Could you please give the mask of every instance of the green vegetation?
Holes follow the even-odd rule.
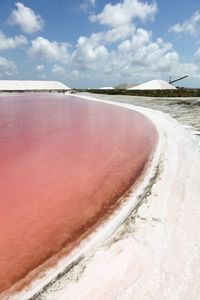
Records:
[[[173,97],[200,97],[200,89],[192,89],[178,88],[180,89],[170,90],[127,90],[123,89],[105,90],[97,89],[83,90],[81,91],[86,91],[92,93],[101,94],[114,95],[118,95],[137,96],[156,97],[166,97],[164,98]]]

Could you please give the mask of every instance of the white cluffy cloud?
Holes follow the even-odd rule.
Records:
[[[29,34],[37,32],[41,30],[42,30],[43,26],[44,26],[44,22],[41,16],[37,14],[30,8],[25,6],[21,3],[16,3],[16,9],[14,9],[11,13],[9,17],[9,24],[12,25],[16,25],[20,26],[21,30],[24,32]]]
[[[199,66],[200,62],[200,47],[199,47],[196,52],[194,56],[194,60]]]
[[[104,30],[93,33],[89,36],[82,36],[78,39],[75,50],[71,53],[71,61],[78,72],[76,77],[83,76],[89,80],[96,78],[96,80],[110,80],[113,78],[118,81],[127,81],[146,80],[152,78],[166,78],[171,74],[180,74],[185,73],[195,76],[198,72],[198,67],[193,63],[183,63],[178,53],[173,48],[173,44],[165,42],[162,38],[153,39],[152,32],[148,31],[143,28],[137,28],[135,20],[145,21],[154,17],[157,10],[156,2],[147,2],[136,0],[124,0],[115,5],[107,4],[99,15],[93,15],[88,19],[98,22],[104,26]]]
[[[62,66],[55,64],[52,69],[52,73],[56,75],[65,75],[65,70]]]
[[[28,44],[28,41],[25,36],[21,35],[15,36],[16,37],[11,37],[9,38],[5,36],[3,32],[0,31],[0,50],[13,49],[18,47],[24,45]]]
[[[84,2],[83,0],[80,6],[81,10],[85,11],[86,12],[92,8],[94,8],[96,3],[96,0],[85,0]]]
[[[94,22],[98,22],[103,25],[107,25],[113,27],[113,28],[122,26],[128,24],[132,23],[137,18],[143,21],[147,20],[148,19],[153,19],[157,11],[157,6],[156,2],[151,2],[153,3],[149,4],[146,2],[142,2],[139,0],[124,0],[120,3],[113,5],[109,3],[104,7],[103,11],[99,14],[90,16],[90,20]]]
[[[180,61],[179,55],[173,48],[173,44],[164,42],[163,39],[159,38],[154,41],[152,39],[152,33],[145,30],[141,28],[137,28],[134,34],[131,38],[124,41],[119,45],[115,57],[118,61],[117,68],[122,68],[124,75],[129,75],[133,72],[140,77],[144,76],[151,77],[162,77],[167,75],[171,73],[178,74],[186,73],[193,74],[197,72],[197,67],[193,64],[185,64]]]
[[[167,79],[170,73],[178,76],[184,74],[195,76],[198,74],[198,63],[196,66],[194,61],[188,63],[182,62],[179,54],[174,49],[172,44],[165,41],[161,38],[154,39],[152,32],[137,26],[138,21],[142,22],[153,19],[157,11],[157,7],[156,2],[137,0],[120,0],[117,5],[107,4],[99,14],[88,17],[91,21],[100,23],[103,28],[101,31],[93,32],[91,35],[79,37],[74,49],[67,43],[64,42],[50,41],[42,37],[38,37],[31,42],[31,46],[28,51],[29,56],[37,58],[39,63],[43,64],[45,60],[51,63],[51,73],[58,77],[65,77],[74,80],[93,82],[108,82],[112,85],[116,82],[144,81],[153,78],[160,78]],[[196,54],[196,60],[200,59],[200,49]],[[38,72],[44,69],[38,65],[37,68]],[[198,17],[194,18],[197,22]],[[66,64],[68,66],[66,71]]]
[[[11,61],[10,61],[3,57],[0,57],[0,74],[3,73],[4,75],[11,76],[15,74],[17,74],[17,69],[15,64]]]
[[[36,66],[36,71],[41,72],[44,70],[45,66],[41,64]]]
[[[186,73],[193,76],[197,74],[198,68],[192,63],[182,63],[179,55],[173,48],[173,44],[164,42],[163,39],[159,38],[154,41],[152,37],[152,33],[142,28],[134,28],[129,35],[116,45],[115,49],[110,49],[104,45],[108,43],[106,38],[109,31],[105,33],[100,32],[92,35],[88,38],[84,37],[79,38],[76,49],[73,54],[74,63],[77,69],[86,74],[88,78],[93,78],[94,74],[99,78],[110,79],[115,73],[115,80],[121,81],[140,80],[146,80],[152,78],[165,78],[172,74],[180,75]]]
[[[200,24],[200,11],[196,11],[192,16],[191,18],[187,20],[182,23],[178,23],[175,25],[169,28],[170,33],[171,32],[178,33],[188,33],[192,35],[196,35],[198,33]]]
[[[134,36],[136,32],[136,29],[134,23],[134,19],[138,18],[143,21],[153,18],[157,10],[157,6],[155,2],[149,4],[145,2],[141,2],[140,0],[124,0],[119,3],[115,5],[109,4],[106,5],[101,13],[97,15],[92,15],[89,19],[93,21],[99,22],[100,24],[109,26],[109,29],[94,33],[89,37],[81,36],[78,40],[76,47],[76,49],[73,54],[73,60],[76,66],[83,70],[98,68],[104,70],[108,73],[117,68],[116,65],[121,65],[120,61],[117,56],[118,55],[117,51],[112,50],[111,52],[109,49],[109,45],[115,43],[116,44]]]
[[[28,50],[28,54],[33,57],[42,58],[46,59],[47,61],[54,62],[66,63],[69,61],[69,57],[68,50],[69,44],[65,43],[59,43],[55,41],[51,42],[49,40],[42,37],[38,37],[30,43],[32,44],[31,48]]]
[[[107,48],[103,44],[103,35],[100,34],[102,33],[92,34],[89,38],[83,37],[83,36],[79,38],[76,46],[76,50],[74,51],[72,55],[74,63],[78,66],[78,68],[82,69],[99,68],[97,67],[104,64],[108,56],[108,52]]]

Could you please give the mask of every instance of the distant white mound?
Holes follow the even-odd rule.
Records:
[[[113,87],[102,87],[99,89],[106,90],[113,90],[115,88]]]
[[[119,85],[115,86],[115,89],[128,89],[136,86],[139,84],[133,83],[121,83],[123,84],[117,84]]]
[[[129,90],[158,90],[167,89],[167,90],[171,89],[175,89],[177,88],[173,86],[167,82],[162,80],[154,80],[147,82],[136,86],[128,89]]]
[[[69,90],[70,88],[60,82],[56,81],[48,81],[42,80],[44,81],[31,80],[33,81],[25,80],[0,80],[0,91],[62,91]]]

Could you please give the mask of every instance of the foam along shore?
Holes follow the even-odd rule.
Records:
[[[138,207],[120,227],[114,235],[110,238],[94,253],[72,271],[69,277],[73,279],[66,282],[60,282],[63,289],[54,298],[52,293],[41,299],[78,300],[103,300],[153,300],[159,298],[163,300],[197,300],[200,295],[200,278],[199,274],[200,252],[199,218],[200,210],[199,196],[200,192],[199,180],[200,176],[200,154],[199,149],[193,138],[192,132],[183,128],[179,123],[162,113],[142,108],[133,108],[143,113],[155,123],[159,131],[160,137],[159,148],[159,159],[156,176],[149,181],[149,187],[144,194]],[[120,104],[132,109],[132,105]],[[76,276],[77,280],[73,280],[74,273]]]
[[[105,242],[101,238],[101,245],[98,244],[95,251],[88,248],[83,257],[69,272],[59,278],[44,292],[34,299],[85,300],[98,300],[102,299],[107,300],[153,300],[159,297],[163,300],[195,300],[199,298],[200,292],[200,278],[199,274],[200,252],[199,218],[200,212],[199,196],[200,190],[199,182],[200,174],[200,154],[198,145],[193,138],[192,131],[184,129],[179,123],[160,112],[118,103],[120,105],[141,112],[153,121],[159,132],[159,143],[150,168],[140,185],[144,188],[138,193],[133,193],[132,197],[138,197],[139,204],[134,211],[129,207],[128,219],[122,223],[125,214],[118,215],[118,229],[109,237],[104,233]]]

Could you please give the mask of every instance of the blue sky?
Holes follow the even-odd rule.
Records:
[[[112,86],[122,83],[139,83],[153,79],[161,79],[168,80],[171,74],[174,78],[189,74],[189,78],[182,81],[181,85],[192,87],[200,87],[200,5],[199,0],[175,0],[171,1],[161,0],[154,1],[132,0],[115,0],[111,1],[101,0],[59,0],[55,1],[43,0],[25,0],[17,2],[12,0],[0,0],[0,79],[58,80],[71,87],[91,87]]]

